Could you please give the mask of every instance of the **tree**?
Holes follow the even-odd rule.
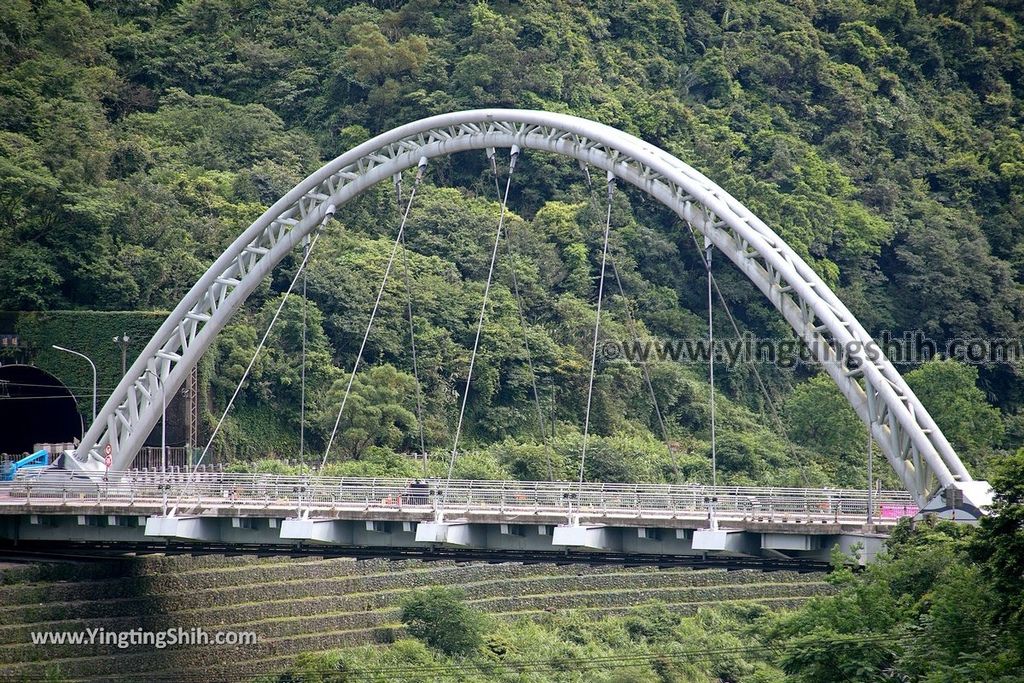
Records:
[[[1024,448],[1003,459],[996,467],[996,472],[990,481],[996,494],[991,513],[980,521],[980,531],[972,548],[973,556],[984,563],[983,570],[1003,599],[998,608],[999,616],[1019,626],[1024,622]],[[1022,658],[1024,658],[1024,642],[1018,642]]]
[[[369,447],[374,445],[398,448],[414,435],[417,424],[413,409],[415,398],[415,378],[387,364],[370,368],[356,375],[342,413],[336,443],[353,459],[359,459]],[[317,421],[324,439],[328,439],[335,423],[349,380],[345,377],[334,381]]]
[[[785,415],[790,440],[820,455],[825,467],[845,485],[859,484],[861,479],[859,464],[862,460],[867,436],[867,428],[860,420],[838,388],[827,374],[821,373],[795,387],[785,404]]]
[[[983,392],[977,387],[978,375],[977,368],[951,360],[932,360],[906,375],[907,382],[925,406],[953,447],[966,459],[976,465],[982,464],[984,458],[1002,439],[1004,427],[998,409],[988,404]]]
[[[4,284],[0,297],[0,310],[43,310],[49,308],[61,281],[60,273],[48,257],[47,251],[32,243],[18,245],[8,251],[0,262],[0,279]]]
[[[404,601],[401,612],[401,620],[411,635],[421,640],[429,646],[449,655],[468,655],[481,646],[484,630],[484,620],[481,614],[466,605],[456,590],[439,587],[434,587],[415,592]]]
[[[564,456],[549,445],[533,443],[521,444],[512,439],[508,439],[492,447],[492,451],[505,468],[515,479],[529,481],[546,480],[550,478],[564,479],[571,475]]]
[[[1016,456],[1006,471],[1007,480],[997,479],[997,486],[1005,487],[1004,507],[999,508],[1000,515],[982,523],[980,533],[972,526],[945,521],[903,522],[894,531],[883,554],[863,572],[836,571],[831,577],[838,593],[806,604],[801,609],[764,620],[758,630],[779,646],[778,662],[792,680],[819,683],[829,681],[948,681],[955,680],[1016,681],[1024,658],[1024,645],[1019,622],[1022,590],[1021,567],[1022,548],[1020,506],[1020,482],[1024,480],[1024,457]],[[1009,513],[1009,521],[1000,527],[1003,511]]]

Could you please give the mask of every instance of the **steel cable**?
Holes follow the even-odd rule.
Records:
[[[319,469],[322,470],[327,461],[340,424],[341,418],[349,396],[371,331],[378,311],[385,287],[396,257],[399,247],[402,243],[405,227],[420,183],[424,175],[426,166],[426,158],[422,158],[419,163],[414,184],[396,237],[387,263],[370,317],[342,399],[340,407],[329,439]]]
[[[509,173],[504,194],[501,205],[498,224],[493,245],[489,269],[478,320],[476,332],[459,413],[447,475],[445,490],[442,499],[442,506],[447,500],[447,485],[451,482],[468,399],[469,391],[478,350],[492,282],[507,209],[507,204],[512,178],[519,152],[518,146],[512,146],[510,156]]]

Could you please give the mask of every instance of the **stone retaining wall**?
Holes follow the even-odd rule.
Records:
[[[35,679],[48,674],[64,679],[107,679],[119,673],[174,671],[214,672],[226,666],[243,666],[248,673],[280,670],[302,651],[393,640],[400,631],[398,604],[409,590],[431,585],[461,586],[471,604],[500,618],[527,618],[534,613],[573,608],[596,614],[620,613],[647,600],[659,600],[688,615],[704,604],[759,602],[778,608],[793,607],[812,596],[832,591],[821,575],[775,572],[605,567],[437,562],[300,558],[199,557],[145,557],[128,562],[12,569],[0,572],[0,680]],[[139,646],[119,650],[115,645],[32,645],[32,631],[149,630],[195,627],[211,633],[220,630],[256,632],[260,643],[243,647],[156,648]]]

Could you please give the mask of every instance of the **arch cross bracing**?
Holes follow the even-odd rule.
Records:
[[[75,469],[102,470],[108,444],[114,470],[127,469],[161,415],[160,391],[175,392],[234,312],[279,262],[321,224],[326,215],[369,188],[427,159],[472,150],[517,147],[565,155],[606,171],[651,195],[704,235],[740,269],[774,305],[811,350],[870,430],[891,466],[921,506],[957,482],[972,482],[971,476],[922,404],[857,320],[815,272],[779,235],[711,180],[667,152],[619,130],[586,119],[543,111],[487,109],[443,114],[398,127],[353,148],[316,171],[267,210],[230,245],[174,309],[118,385],[67,465]]]

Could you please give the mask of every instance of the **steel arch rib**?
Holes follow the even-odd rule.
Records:
[[[972,478],[917,397],[883,354],[869,355],[870,336],[812,268],[763,222],[711,180],[667,152],[619,130],[586,119],[543,111],[486,109],[439,115],[401,126],[353,148],[316,171],[269,208],[230,245],[175,308],[127,372],[84,437],[68,466],[80,469],[102,470],[105,446],[111,445],[113,470],[127,469],[160,416],[160,391],[175,392],[231,316],[266,275],[322,221],[329,205],[341,206],[375,184],[417,164],[419,160],[473,150],[513,146],[565,155],[609,172],[653,196],[710,239],[762,291],[813,352],[872,433],[893,469],[922,506],[940,489]]]

